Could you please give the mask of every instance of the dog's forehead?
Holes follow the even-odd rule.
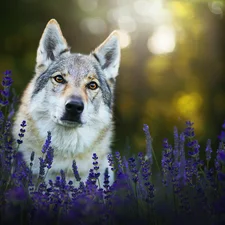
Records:
[[[70,75],[75,78],[80,78],[85,77],[90,74],[94,74],[96,73],[95,64],[94,60],[89,55],[75,54],[71,54],[70,56],[65,58],[61,59],[61,62],[64,68],[60,68],[62,69],[69,75]]]

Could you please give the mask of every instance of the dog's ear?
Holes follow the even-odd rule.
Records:
[[[53,61],[61,54],[69,51],[69,48],[65,39],[62,34],[60,27],[58,23],[55,19],[51,19],[46,26],[39,43],[39,46],[37,51],[36,66],[36,72],[41,73],[43,72],[48,68],[49,64]]]
[[[95,49],[92,53],[94,56],[99,62],[101,66],[105,73],[107,79],[115,78],[118,74],[118,72],[120,61],[120,49],[119,36],[118,31],[113,31],[103,43]]]

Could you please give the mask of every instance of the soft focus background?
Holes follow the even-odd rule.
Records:
[[[73,52],[89,53],[107,37],[112,30],[119,29],[121,38],[122,56],[120,72],[117,82],[115,110],[116,133],[114,146],[114,150],[123,151],[128,142],[133,153],[145,150],[145,138],[142,128],[144,123],[149,125],[155,151],[160,155],[162,139],[168,137],[172,143],[173,127],[177,126],[181,131],[186,120],[191,120],[195,123],[196,133],[203,148],[205,147],[207,138],[212,138],[212,144],[215,151],[218,143],[217,137],[225,117],[225,5],[225,1],[209,1],[205,0],[199,1],[140,0],[50,0],[46,1],[30,0],[11,0],[0,2],[0,69],[1,75],[7,69],[12,70],[16,92],[20,95],[34,73],[35,59],[39,40],[46,24],[51,18],[55,18],[61,26],[63,33]]]

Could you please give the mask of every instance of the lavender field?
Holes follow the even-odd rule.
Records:
[[[54,150],[51,146],[51,133],[46,134],[46,141],[41,150],[44,156],[40,159],[40,171],[38,179],[32,176],[32,165],[35,155],[31,154],[30,165],[26,165],[19,150],[23,143],[23,138],[26,133],[26,121],[21,121],[21,128],[18,132],[18,140],[12,140],[11,131],[13,121],[14,109],[17,103],[17,98],[11,89],[12,83],[12,75],[10,71],[5,71],[2,83],[0,105],[0,214],[0,224],[15,224],[19,225],[26,224],[104,224],[112,225],[117,224],[207,224],[217,225],[225,223],[225,122],[222,126],[222,130],[218,132],[218,149],[211,149],[211,140],[206,140],[206,146],[200,146],[194,132],[194,124],[187,120],[184,131],[178,131],[175,127],[173,132],[174,136],[173,144],[169,143],[168,139],[162,139],[162,149],[156,151],[162,151],[161,159],[157,160],[148,125],[143,124],[143,134],[146,140],[146,151],[133,155],[127,151],[125,156],[118,152],[108,155],[109,166],[104,174],[99,174],[98,152],[92,154],[93,163],[90,167],[90,173],[86,180],[81,180],[75,159],[71,163],[76,182],[67,179],[63,170],[54,180],[45,181],[45,176],[51,168],[54,157]],[[115,182],[110,186],[109,179],[109,170],[113,170],[115,174]],[[99,176],[104,176],[104,184],[99,186]],[[200,151],[204,153],[204,157],[200,159]]]

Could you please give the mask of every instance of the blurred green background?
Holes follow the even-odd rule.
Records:
[[[212,143],[215,151],[218,143],[217,137],[221,129],[221,125],[225,118],[225,20],[224,16],[225,10],[225,1],[176,1],[154,0],[50,0],[46,1],[36,0],[11,0],[0,2],[0,67],[1,75],[7,69],[12,70],[16,92],[20,95],[34,73],[35,59],[39,40],[46,24],[51,18],[55,18],[61,26],[63,33],[73,52],[89,53],[96,47],[115,29],[120,29],[122,53],[120,72],[117,82],[115,112],[116,135],[113,149],[123,151],[128,139],[132,152],[145,151],[145,138],[142,128],[144,123],[148,124],[153,138],[153,145],[159,154],[161,150],[161,145],[163,138],[168,137],[172,143],[173,129],[175,125],[182,131],[186,120],[191,120],[195,123],[196,133],[202,147],[205,148],[207,138],[212,138]]]

